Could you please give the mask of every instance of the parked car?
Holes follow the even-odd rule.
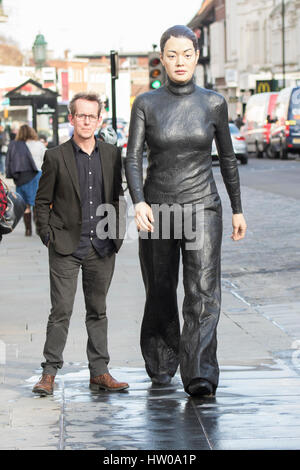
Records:
[[[245,112],[244,121],[244,125],[242,129],[242,132],[246,139],[247,149],[249,153],[255,153],[257,158],[262,158],[267,152],[270,142],[270,135],[272,122],[274,119],[274,114],[276,102],[278,96],[278,92],[268,92],[264,93],[253,94],[248,101]]]
[[[268,151],[268,156],[271,158],[275,158],[288,159],[288,152],[300,154],[300,87],[288,87],[290,88],[285,88],[280,91],[277,99],[275,111],[275,121],[272,125],[270,139],[270,145]]]
[[[241,164],[247,164],[248,162],[247,146],[246,143],[245,138],[241,133],[237,126],[233,123],[229,123],[229,128],[231,136],[234,152],[238,160],[240,160]],[[219,160],[218,154],[215,142],[213,139],[212,150],[211,154],[213,161],[215,160]]]

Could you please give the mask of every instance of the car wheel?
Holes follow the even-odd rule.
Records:
[[[242,164],[247,164],[248,162],[248,156],[246,155],[242,155],[240,158],[241,165]]]
[[[278,149],[277,151],[275,147],[270,145],[269,154],[270,152],[270,158],[275,159],[279,158],[279,153]]]
[[[259,150],[258,143],[256,142],[255,148],[255,152],[256,158],[263,158],[263,152]]]
[[[267,158],[271,159],[274,158],[273,152],[270,144],[268,144],[266,148],[265,153],[267,157]]]

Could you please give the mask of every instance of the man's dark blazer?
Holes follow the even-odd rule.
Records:
[[[56,252],[63,255],[69,255],[76,250],[80,241],[82,218],[78,172],[72,142],[70,140],[54,148],[46,151],[42,168],[42,172],[36,197],[35,206],[37,231],[43,241],[48,232]],[[126,205],[122,187],[121,158],[117,148],[112,145],[98,141],[102,168],[104,191],[104,203],[113,205],[116,211],[117,231],[111,231],[116,227],[108,227],[108,232],[116,234],[116,236],[110,236],[118,251],[122,245],[126,224]]]

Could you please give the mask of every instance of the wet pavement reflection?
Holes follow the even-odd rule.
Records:
[[[291,369],[283,361],[279,360],[274,364],[257,367],[221,367],[221,379],[216,397],[203,399],[190,397],[185,393],[179,376],[175,376],[171,384],[166,386],[154,386],[143,369],[126,368],[114,369],[110,372],[119,380],[129,381],[130,389],[122,392],[91,392],[88,387],[89,373],[86,365],[81,365],[75,372],[58,375],[56,380],[57,384],[54,396],[48,399],[61,404],[60,432],[58,448],[63,449],[132,450],[159,450],[282,449],[300,449],[300,405],[299,400],[300,380],[299,371]],[[32,377],[29,382],[34,382],[37,377]],[[34,397],[39,400],[46,399]]]

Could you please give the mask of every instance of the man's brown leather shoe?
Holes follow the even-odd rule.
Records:
[[[100,375],[90,379],[90,389],[96,391],[102,390],[111,391],[118,391],[126,389],[129,387],[128,383],[122,382],[117,382],[109,373],[105,373],[105,374]]]
[[[47,374],[43,374],[39,381],[33,388],[32,392],[35,393],[42,395],[40,396],[53,395],[54,382],[55,376],[54,376]]]

